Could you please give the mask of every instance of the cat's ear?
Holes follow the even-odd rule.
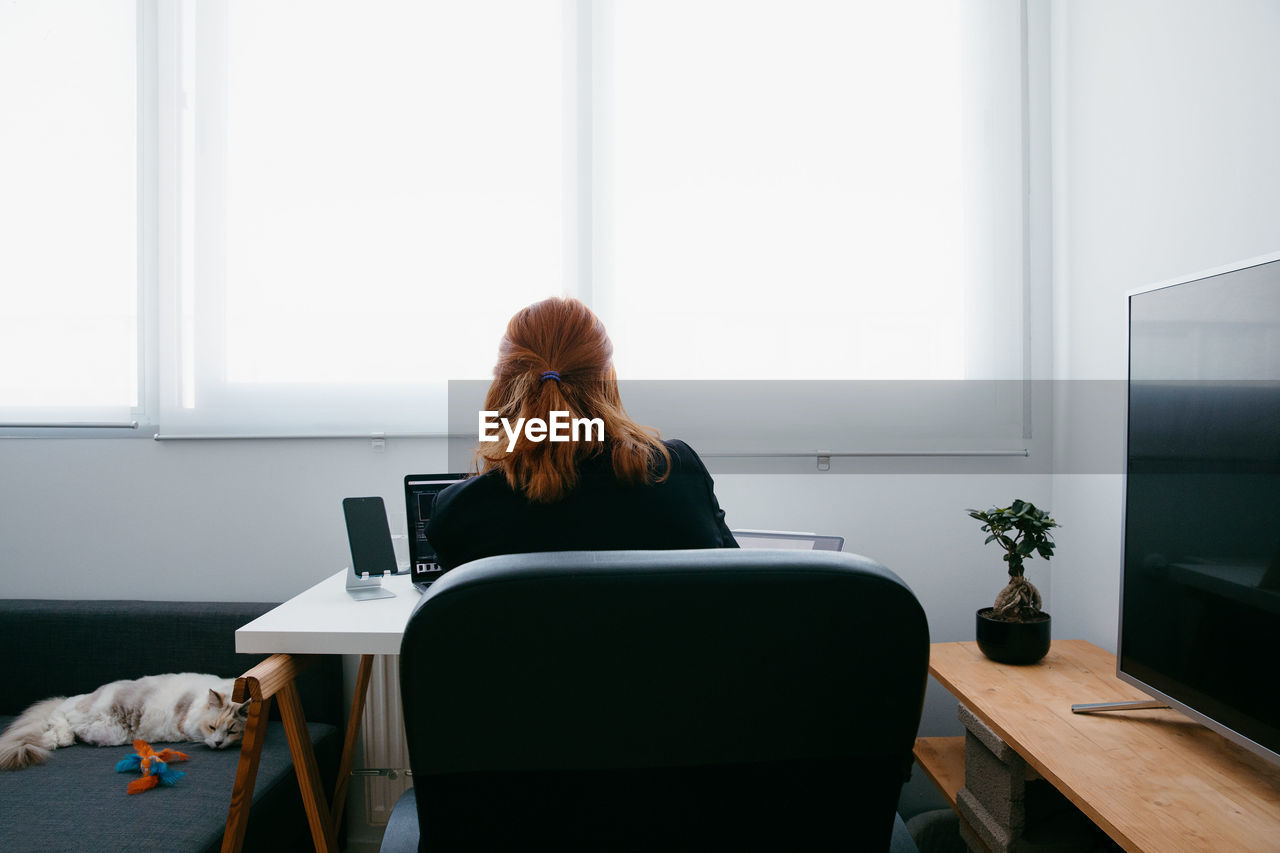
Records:
[[[224,694],[210,688],[209,693],[209,708],[220,708],[224,706],[226,702],[226,698]]]
[[[239,704],[235,709],[235,715],[241,719],[247,719],[249,708],[249,702],[248,701]]]

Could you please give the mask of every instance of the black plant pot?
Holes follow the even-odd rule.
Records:
[[[997,662],[1022,665],[1036,663],[1046,655],[1050,647],[1051,619],[1048,613],[1043,613],[1043,619],[1026,622],[1011,622],[992,618],[993,608],[978,609],[976,616],[976,634],[978,646],[987,657]]]

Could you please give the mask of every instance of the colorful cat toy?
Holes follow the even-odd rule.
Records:
[[[143,777],[130,783],[127,788],[127,794],[137,794],[160,785],[173,786],[186,775],[183,771],[170,770],[167,763],[188,760],[188,755],[179,751],[167,748],[157,754],[147,742],[140,740],[133,740],[133,746],[137,753],[117,763],[115,768],[116,772],[141,771]]]

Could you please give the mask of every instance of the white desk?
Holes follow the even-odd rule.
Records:
[[[420,598],[407,574],[384,579],[383,584],[395,597],[357,601],[345,592],[347,569],[338,572],[235,631],[237,653],[266,653],[272,656],[236,680],[234,701],[251,703],[222,847],[223,853],[238,853],[242,843],[272,697],[278,699],[316,851],[337,853],[336,829],[340,821],[375,654],[398,655],[405,627]],[[294,679],[308,665],[307,655],[350,654],[361,656],[333,798],[326,802]]]
[[[353,600],[344,589],[348,570],[344,569],[327,578],[236,631],[236,651],[242,653],[337,654],[364,655],[398,655],[404,629],[411,614],[421,597],[406,574],[383,579],[384,588],[394,593],[396,597],[359,601]]]

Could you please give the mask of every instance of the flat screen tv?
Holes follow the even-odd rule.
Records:
[[[1130,294],[1127,465],[1118,671],[1121,678],[1156,696],[1267,759],[1280,764],[1280,254],[1223,271]]]

